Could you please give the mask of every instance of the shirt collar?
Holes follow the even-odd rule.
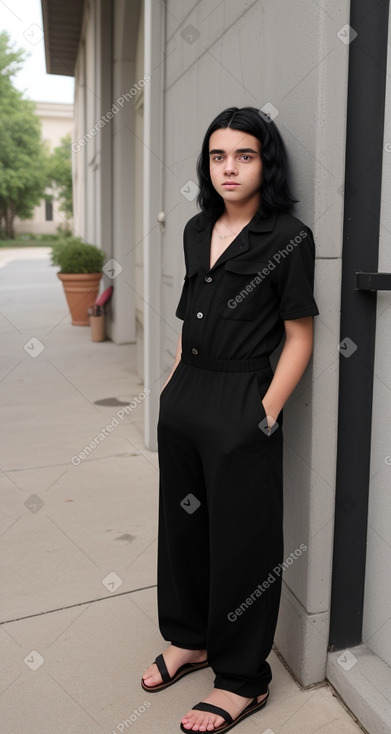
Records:
[[[268,217],[261,217],[259,209],[250,221],[241,231],[235,239],[226,249],[218,259],[211,270],[213,270],[228,260],[243,254],[249,250],[250,244],[248,234],[249,230],[260,233],[273,231],[277,215],[277,211],[273,211]],[[194,217],[193,226],[197,232],[194,236],[194,245],[198,246],[198,256],[206,272],[210,271],[209,265],[210,251],[210,236],[216,218],[214,210],[202,210],[199,215]]]
[[[260,215],[260,210],[258,209],[254,216],[246,226],[247,231],[264,232],[272,231],[274,228],[277,215],[277,211],[273,210],[269,215],[265,217]],[[194,222],[193,225],[195,229],[201,232],[209,225],[213,225],[217,218],[214,211],[210,209],[208,210],[202,210]]]

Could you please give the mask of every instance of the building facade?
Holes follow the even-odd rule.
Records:
[[[379,270],[391,271],[391,253],[386,241],[391,227],[391,120],[387,103],[380,115],[376,152],[372,150],[373,136],[365,122],[365,110],[349,117],[349,106],[360,104],[355,88],[355,70],[365,58],[366,77],[361,80],[370,109],[377,109],[374,95],[384,93],[372,80],[383,79],[385,102],[389,99],[391,74],[372,61],[375,53],[387,63],[388,2],[381,1],[373,8],[346,0],[292,3],[257,0],[218,3],[201,0],[133,0],[91,0],[66,5],[74,23],[65,25],[55,3],[43,2],[47,71],[76,76],[74,148],[75,228],[110,257],[115,288],[109,330],[116,343],[137,342],[139,375],[151,391],[145,404],[145,444],[155,450],[159,391],[173,361],[181,322],[174,316],[184,276],[182,235],[186,221],[197,212],[195,164],[206,128],[216,114],[228,106],[274,106],[275,120],[287,145],[297,203],[295,214],[313,229],[317,249],[315,295],[320,313],[315,320],[315,348],[308,369],[284,410],[285,540],[287,559],[303,544],[308,550],[286,567],[275,645],[301,686],[310,686],[327,678],[368,731],[376,733],[391,730],[391,588],[388,580],[391,561],[390,439],[391,385],[390,295],[385,291],[374,297],[354,292],[353,276],[344,282],[344,268],[349,267],[349,222],[360,219],[363,236],[372,222],[379,235],[364,241],[367,252],[379,252]],[[343,331],[346,295],[373,309],[377,326],[373,358],[366,359],[359,337]],[[368,206],[357,204],[375,178],[379,186],[380,220]],[[341,444],[348,431],[353,449],[358,435],[365,436],[365,448],[349,466]],[[352,182],[347,164],[373,153],[375,165],[365,163]],[[349,369],[363,380],[348,379],[351,391],[341,391],[341,377]],[[344,616],[343,609],[358,593],[357,611]],[[368,362],[374,365],[371,383],[362,376]],[[367,271],[365,252],[354,268]],[[344,567],[347,583],[342,589],[337,576]],[[360,532],[355,535],[355,513],[360,512]],[[354,477],[368,454],[360,482]],[[346,431],[343,420],[352,415]]]
[[[59,146],[62,138],[69,134],[73,136],[74,132],[73,109],[73,104],[45,102],[36,102],[35,111],[40,120],[43,141],[47,142],[51,154],[55,147]],[[59,225],[64,225],[66,221],[54,195],[53,202],[43,200],[34,210],[33,216],[27,220],[15,219],[14,227],[16,235],[27,233],[40,234],[55,234]]]

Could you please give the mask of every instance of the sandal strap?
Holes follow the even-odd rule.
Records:
[[[162,678],[163,683],[167,683],[171,681],[171,678],[169,674],[162,654],[160,654],[156,657],[155,662],[158,668],[160,674]]]
[[[199,702],[198,704],[192,707],[194,709],[216,714],[216,715],[220,716],[225,719],[225,721],[229,724],[233,723],[233,719],[228,712],[224,710],[224,709],[210,703],[204,702]]]

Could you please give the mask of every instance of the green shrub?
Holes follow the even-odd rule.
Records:
[[[80,238],[74,237],[68,237],[64,240],[59,240],[52,248],[51,260],[52,264],[60,267],[60,272],[64,274],[80,274],[101,272],[105,257],[105,253],[100,249],[94,245],[83,242]]]
[[[63,239],[68,238],[73,236],[73,232],[68,223],[60,223],[56,228],[57,236],[61,239]]]
[[[51,234],[45,233],[36,236],[35,239],[44,242],[56,242],[60,239],[59,238],[58,234]]]

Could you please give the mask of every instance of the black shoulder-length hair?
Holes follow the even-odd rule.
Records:
[[[243,131],[256,137],[261,142],[261,158],[263,166],[263,182],[261,188],[261,202],[259,210],[260,215],[266,217],[274,210],[289,212],[298,200],[293,198],[289,189],[287,181],[287,171],[288,167],[286,149],[281,136],[274,122],[270,120],[259,110],[253,107],[230,107],[221,112],[212,122],[206,132],[197,162],[197,172],[199,187],[197,202],[201,210],[213,210],[218,218],[223,213],[225,205],[222,197],[213,186],[210,175],[209,146],[209,139],[213,132],[222,128],[230,128]]]

